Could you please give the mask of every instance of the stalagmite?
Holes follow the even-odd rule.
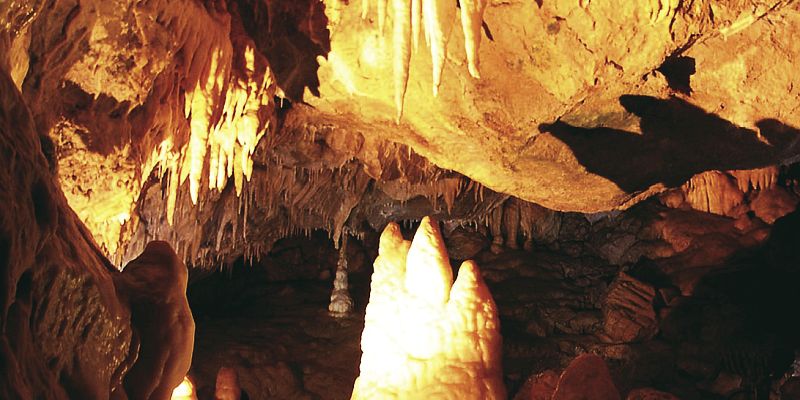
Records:
[[[496,306],[475,263],[470,260],[461,265],[454,283],[446,251],[436,222],[425,216],[411,244],[404,240],[396,223],[390,223],[381,235],[378,257],[375,261],[362,341],[361,372],[354,385],[351,399],[404,398],[506,399],[501,370],[501,339]]]
[[[394,19],[393,38],[394,51],[393,56],[394,92],[395,105],[397,110],[396,121],[398,124],[403,112],[403,104],[409,77],[409,67],[411,55],[410,39],[412,35],[411,26],[412,12],[408,0],[393,0]]]
[[[121,274],[114,279],[119,296],[131,303],[131,322],[141,344],[138,359],[125,377],[124,386],[129,396],[134,399],[167,399],[185,377],[191,363],[194,340],[195,325],[186,296],[188,273],[187,267],[181,261],[168,243],[159,241],[149,242],[141,255],[126,265]]]
[[[235,369],[228,367],[221,367],[218,372],[216,379],[215,392],[215,400],[240,400],[242,390],[239,381],[238,375]]]
[[[489,1],[487,0],[460,0],[461,19],[465,42],[465,50],[468,62],[468,68],[471,75],[475,78],[480,78],[479,67],[479,56],[478,52],[482,36],[481,30],[482,26],[484,13]]]
[[[347,265],[346,254],[347,242],[348,234],[343,234],[339,252],[339,256],[334,281],[334,287],[330,298],[329,311],[332,316],[337,317],[344,317],[350,315],[353,310],[353,302],[349,292]]]
[[[503,211],[503,205],[501,204],[490,211],[488,223],[490,232],[492,236],[491,252],[498,254],[502,251],[504,241],[502,233]]]
[[[173,390],[171,396],[171,400],[198,400],[194,384],[192,382],[188,377],[184,377],[183,381]]]

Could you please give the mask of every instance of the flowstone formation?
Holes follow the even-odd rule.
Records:
[[[460,267],[455,281],[437,222],[425,216],[411,242],[404,240],[397,224],[389,223],[380,237],[379,255],[375,262],[361,345],[363,352],[359,375],[354,386],[352,399],[413,398],[506,399],[506,393],[502,377],[502,343],[497,308],[474,261],[466,261]]]

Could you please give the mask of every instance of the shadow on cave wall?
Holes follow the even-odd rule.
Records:
[[[325,12],[325,4],[319,0],[298,0],[281,2],[274,0],[238,0],[232,3],[231,14],[238,12],[246,32],[254,41],[258,49],[268,60],[278,84],[284,91],[287,98],[295,102],[302,101],[304,91],[307,87],[312,94],[319,96],[319,80],[317,73],[319,66],[317,56],[327,57],[330,50],[330,33],[327,27],[328,21]]]
[[[679,185],[698,173],[709,170],[753,169],[770,165],[790,156],[800,136],[800,130],[771,119],[760,120],[757,124],[763,141],[759,140],[757,132],[736,125],[718,116],[679,98],[673,97],[666,99],[636,95],[625,95],[620,97],[620,104],[629,112],[640,118],[641,134],[610,128],[581,128],[559,121],[539,126],[540,131],[550,133],[570,147],[580,163],[590,172],[610,179],[625,191],[632,192],[643,190],[661,181],[671,187]]]

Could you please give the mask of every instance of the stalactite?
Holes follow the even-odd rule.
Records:
[[[452,1],[448,0],[422,0],[423,16],[424,25],[426,32],[430,39],[430,45],[432,65],[432,73],[433,95],[438,97],[438,93],[445,62],[447,44],[449,40],[450,30],[452,26],[452,21],[455,14],[455,7]]]
[[[478,51],[482,36],[482,26],[484,13],[489,1],[487,0],[460,0],[461,19],[465,42],[465,50],[468,62],[468,69],[471,75],[475,78],[480,78],[479,67],[479,56]]]
[[[422,0],[411,0],[411,29],[412,41],[415,51],[417,51],[419,46],[419,37],[421,28],[422,20]]]
[[[743,201],[744,195],[734,183],[729,175],[716,171],[711,171],[696,175],[687,182],[682,188],[686,196],[686,200],[693,209],[721,215],[728,215],[732,209]]]
[[[394,96],[397,113],[395,122],[399,123],[403,110],[403,104],[409,77],[409,69],[411,54],[411,47],[410,40],[412,35],[411,24],[412,14],[410,5],[407,0],[392,0],[394,15],[393,43],[394,47],[393,52]]]
[[[491,211],[488,216],[487,221],[492,238],[491,251],[496,254],[500,253],[502,251],[503,241],[502,231],[503,211],[503,206],[501,203]]]
[[[746,193],[752,190],[763,190],[768,189],[773,186],[777,182],[779,171],[777,166],[770,166],[770,167],[748,170],[743,170],[729,171],[728,173],[736,179],[740,192]]]
[[[379,30],[382,35],[384,30],[387,13],[387,8],[388,0],[377,0],[377,6],[378,18]]]
[[[520,208],[517,202],[513,199],[510,199],[505,202],[503,212],[503,224],[506,241],[506,246],[511,249],[518,249],[518,237],[520,222]]]
[[[420,31],[424,28],[426,42],[430,48],[432,69],[432,94],[437,97],[447,54],[447,46],[457,10],[456,2],[449,0],[392,0],[393,22],[393,70],[395,91],[394,98],[397,114],[396,118],[398,123],[402,115],[410,64],[411,46],[418,48]],[[479,78],[479,50],[482,32],[483,16],[489,0],[461,0],[461,20],[465,38],[465,48],[469,72],[474,78]],[[386,0],[377,0],[378,30],[383,33],[386,15]],[[369,0],[363,0],[362,5],[362,18],[366,19],[369,13],[370,5]]]

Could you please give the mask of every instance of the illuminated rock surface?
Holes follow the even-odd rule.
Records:
[[[0,265],[2,288],[0,302],[0,361],[0,397],[9,399],[20,398],[86,398],[107,399],[111,393],[121,391],[122,378],[130,366],[131,336],[129,312],[116,296],[112,276],[118,273],[96,248],[89,232],[68,205],[58,185],[52,169],[56,165],[46,139],[37,135],[29,111],[8,75],[0,70],[0,173],[0,255]]]
[[[501,370],[501,340],[496,306],[474,262],[469,261],[461,264],[455,282],[437,223],[426,217],[422,221],[412,242],[405,241],[397,224],[388,225],[381,236],[379,254],[375,262],[370,295],[361,342],[363,352],[360,368],[360,374],[355,383],[352,399],[396,398],[430,398],[501,399],[506,397]]]
[[[184,377],[180,383],[171,393],[171,400],[198,400],[195,389],[194,385],[188,377]]]
[[[215,386],[215,392],[214,396],[215,400],[239,400],[241,397],[241,387],[239,381],[238,375],[234,369],[227,367],[221,367],[217,375]]]
[[[41,129],[53,136],[61,165],[59,175],[69,201],[110,256],[136,227],[136,204],[156,179],[165,187],[162,211],[170,222],[190,204],[199,206],[223,192],[229,181],[238,194],[256,192],[246,189],[267,158],[284,167],[322,171],[341,167],[343,158],[321,158],[327,146],[356,161],[376,182],[391,178],[380,171],[394,161],[386,158],[384,150],[400,143],[422,157],[397,164],[402,177],[414,182],[427,162],[448,171],[455,171],[485,187],[557,210],[591,212],[627,207],[703,172],[759,169],[796,159],[800,151],[797,132],[798,82],[792,72],[800,47],[790,39],[800,24],[798,4],[784,1],[718,2],[631,1],[620,5],[585,1],[466,1],[460,9],[448,1],[375,1],[362,19],[362,2],[250,0],[231,2],[92,0],[80,4],[67,0],[49,4],[41,0],[2,6],[0,66],[15,80]],[[323,146],[286,142],[276,156],[261,148],[279,144],[266,138],[288,128],[300,130],[307,139],[317,137],[321,127],[328,138]],[[723,212],[737,197],[712,198],[706,206]],[[286,160],[292,152],[314,157],[315,163]],[[405,109],[400,124],[396,124],[398,98]],[[441,75],[438,96],[433,97],[434,77]],[[325,223],[340,226],[346,215]],[[405,98],[395,89],[406,86]],[[426,187],[428,196],[441,193]]]
[[[579,354],[592,352],[604,358],[623,398],[637,387],[652,387],[686,399],[722,396],[739,389],[749,395],[795,390],[782,369],[800,334],[792,308],[796,303],[800,133],[798,73],[800,6],[795,0],[606,2],[583,0],[427,1],[209,0],[32,0],[0,3],[0,253],[2,306],[0,312],[0,398],[117,398],[124,378],[139,353],[127,300],[116,297],[113,275],[154,240],[165,240],[189,268],[197,286],[216,284],[205,298],[228,313],[202,322],[196,386],[210,396],[220,366],[235,366],[246,393],[286,399],[348,398],[356,376],[371,262],[378,245],[376,232],[395,220],[410,228],[426,214],[442,220],[451,258],[476,260],[497,304],[503,338],[503,379],[510,394],[541,371],[560,371]],[[355,238],[347,257],[353,313],[336,321],[327,316],[336,265],[325,250],[345,232]],[[258,279],[238,280],[251,262]],[[623,273],[637,282],[619,286]]]

